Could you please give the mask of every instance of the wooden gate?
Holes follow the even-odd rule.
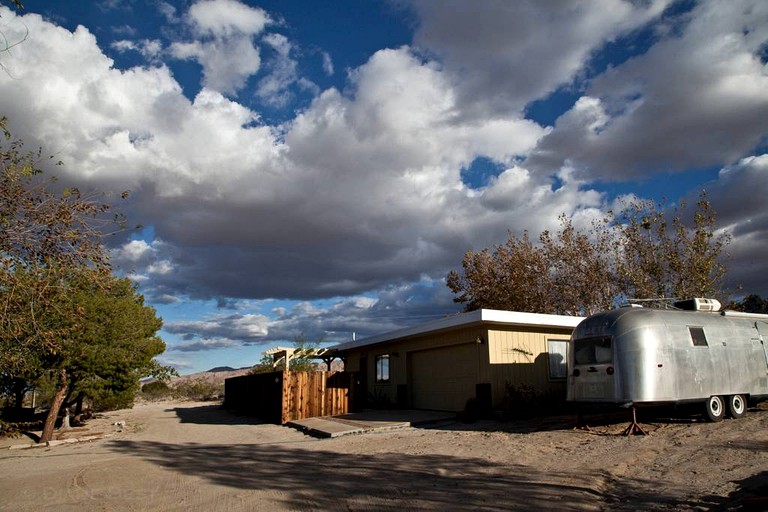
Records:
[[[356,381],[354,372],[303,372],[283,371],[230,378],[225,380],[225,407],[272,422],[283,424],[292,421],[310,417],[340,415],[351,412],[355,393]]]

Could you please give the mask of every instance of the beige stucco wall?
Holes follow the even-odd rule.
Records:
[[[548,340],[568,341],[573,329],[539,328],[524,329],[503,327],[489,330],[487,374],[480,377],[492,385],[494,404],[500,401],[503,396],[506,382],[516,385],[526,384],[542,392],[556,395],[561,394],[565,399],[565,380],[550,379],[547,343]]]
[[[391,341],[346,352],[346,370],[360,372],[360,359],[365,356],[367,369],[367,391],[380,397],[387,397],[391,403],[397,403],[397,386],[406,384],[407,402],[400,405],[411,407],[420,402],[419,397],[414,397],[412,368],[408,366],[414,358],[413,353],[440,348],[453,347],[462,354],[461,369],[464,376],[469,372],[474,373],[477,384],[490,384],[493,406],[499,405],[504,396],[506,383],[529,385],[542,392],[565,394],[565,381],[553,381],[549,379],[547,340],[568,340],[572,329],[548,329],[526,328],[491,325],[479,325]],[[390,383],[375,383],[375,358],[381,354],[390,354]],[[444,367],[430,368],[431,372],[440,372],[429,377],[437,379],[449,379],[456,371],[456,364]],[[463,362],[466,354],[475,354],[475,361]],[[440,351],[441,360],[446,358],[446,351]]]
[[[409,384],[408,367],[409,353],[435,348],[455,346],[470,343],[478,345],[478,362],[484,345],[479,345],[474,341],[480,336],[486,336],[486,331],[480,327],[459,329],[441,333],[430,334],[409,338],[401,339],[349,351],[346,353],[345,370],[360,372],[360,358],[365,356],[367,367],[367,392],[388,397],[393,404],[397,402],[397,385]],[[390,354],[390,383],[375,383],[375,355]],[[408,406],[411,406],[412,399],[409,395]],[[443,370],[450,373],[450,367]]]

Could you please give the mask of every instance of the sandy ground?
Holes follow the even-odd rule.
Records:
[[[750,410],[744,418],[714,423],[692,420],[655,420],[647,424],[650,436],[623,437],[619,434],[626,424],[607,422],[587,432],[571,430],[569,418],[543,418],[536,421],[453,423],[318,440],[286,427],[264,424],[230,414],[209,403],[166,403],[140,404],[132,409],[113,412],[90,421],[87,428],[64,436],[105,434],[102,440],[28,449],[0,450],[0,510],[16,511],[167,510],[245,511],[252,510],[768,510],[768,406]],[[117,421],[125,421],[125,428],[115,427]]]

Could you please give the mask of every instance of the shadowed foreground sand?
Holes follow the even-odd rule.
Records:
[[[290,428],[258,423],[220,410],[216,405],[182,402],[139,404],[133,409],[110,413],[89,423],[87,432],[107,435],[102,440],[51,447],[0,451],[0,510],[204,510],[208,511],[271,510],[649,510],[763,508],[768,487],[768,410],[752,410],[744,418],[715,424],[695,421],[656,421],[647,425],[652,435],[627,438],[617,435],[626,425],[609,423],[587,433],[570,430],[567,421],[537,422],[535,430],[526,422],[453,423],[425,429],[415,428],[321,440],[314,439]],[[126,421],[119,433],[116,421]]]

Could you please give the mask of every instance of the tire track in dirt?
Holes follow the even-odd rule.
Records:
[[[82,502],[83,497],[88,501],[92,502],[96,500],[85,481],[84,475],[91,467],[85,467],[77,472],[73,479],[71,481],[69,486],[68,493],[71,499],[77,502]]]

